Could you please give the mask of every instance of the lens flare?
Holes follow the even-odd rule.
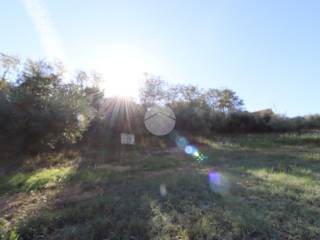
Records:
[[[180,149],[184,149],[188,144],[188,142],[186,138],[182,137],[177,137],[175,141],[177,145]]]
[[[200,155],[201,154],[197,151],[195,151],[192,155],[193,157],[198,158]]]
[[[191,155],[193,155],[197,150],[194,146],[190,145],[187,145],[184,150],[186,154]]]
[[[227,178],[225,176],[218,172],[213,170],[208,173],[208,177],[209,185],[211,190],[216,193],[223,194],[227,193],[229,190],[229,182]]]
[[[165,184],[161,184],[160,187],[160,195],[163,197],[167,195],[166,185]]]
[[[185,137],[181,136],[176,132],[178,131],[172,131],[169,136],[176,144],[178,147],[178,148],[182,150],[187,154],[191,156],[196,160],[199,162],[203,161],[203,160],[207,159],[207,156],[202,153],[194,146],[189,144],[189,142]]]
[[[190,144],[186,138],[179,135],[177,131],[172,131],[169,136],[169,138],[175,142],[178,147],[179,148],[184,151],[187,155],[189,155],[195,160],[199,163],[201,163],[209,157],[200,151],[194,146]],[[229,181],[227,177],[216,171],[213,170],[208,173],[208,180],[210,189],[214,192],[220,194],[224,194],[228,193],[229,189]],[[160,192],[161,196],[165,196],[167,194],[166,190],[165,185],[161,184],[160,187]]]

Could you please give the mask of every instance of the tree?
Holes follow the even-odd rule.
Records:
[[[150,107],[155,104],[163,103],[166,97],[166,92],[165,90],[166,82],[159,77],[157,77],[146,74],[145,79],[143,85],[139,90],[139,95],[140,103],[146,108]]]
[[[9,89],[11,84],[10,85],[10,80],[11,80],[16,76],[14,76],[20,63],[20,60],[16,57],[0,53],[0,90],[4,90],[5,91],[1,93],[4,94],[8,94]]]
[[[77,86],[78,84],[81,88],[85,88],[83,87],[87,86],[88,82],[89,82],[89,78],[88,74],[84,71],[78,71],[76,74],[76,80]]]
[[[209,89],[205,91],[203,95],[204,95],[204,100],[211,111],[217,111],[218,109],[218,108],[219,90],[210,88]]]
[[[181,90],[183,86],[184,85],[178,84],[174,84],[176,85],[171,85],[166,89],[165,94],[165,100],[167,104],[172,105],[176,103],[180,100],[181,100]]]
[[[8,81],[8,77],[16,72],[17,68],[20,63],[20,62],[19,58],[1,53],[0,54],[0,71],[1,69],[0,81]]]
[[[233,112],[242,110],[243,104],[244,106],[243,100],[238,97],[235,92],[229,89],[224,89],[218,92],[217,107],[218,110],[225,113]]]
[[[72,83],[64,83],[62,80],[63,75],[62,68],[58,67],[45,61],[36,62],[28,60],[23,70],[19,74],[18,85],[14,87],[10,96],[10,103],[13,107],[11,109],[10,117],[13,123],[10,128],[11,130],[7,137],[16,143],[24,150],[40,151],[42,147],[49,147],[54,148],[57,144],[72,143],[77,141],[82,135],[88,124],[90,111],[89,102],[83,89],[79,85]]]
[[[203,90],[201,89],[198,88],[200,87],[193,85],[182,85],[180,88],[180,89],[182,100],[183,101],[187,102],[193,105],[201,105],[203,102]]]

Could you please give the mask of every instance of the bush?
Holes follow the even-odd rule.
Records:
[[[41,151],[41,149],[54,148],[59,144],[74,143],[80,139],[88,124],[90,119],[90,111],[89,102],[85,95],[84,90],[79,85],[71,83],[62,83],[63,72],[57,70],[55,66],[45,62],[35,62],[29,61],[21,72],[15,84],[11,83],[9,88],[5,89],[0,89],[0,122],[1,126],[0,133],[2,137],[0,144],[10,146],[21,151]]]

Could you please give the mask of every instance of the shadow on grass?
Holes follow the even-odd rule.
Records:
[[[316,180],[319,168],[318,162],[313,160],[304,160],[292,154],[261,150],[244,150],[232,148],[216,149],[212,151],[207,148],[202,150],[210,157],[204,162],[182,171],[178,168],[184,164],[185,159],[176,160],[180,155],[169,156],[161,154],[142,155],[139,151],[131,156],[110,157],[109,153],[91,153],[84,156],[70,178],[59,188],[59,192],[47,204],[40,207],[35,214],[29,216],[20,221],[16,230],[22,239],[170,239],[316,239],[320,234],[320,217],[319,206],[315,199],[318,195],[311,189],[305,189],[303,184],[287,184],[285,177],[304,179],[310,177],[313,184]],[[230,188],[228,193],[220,195],[210,190],[206,173],[212,166],[220,170],[230,179]],[[269,174],[279,174],[285,178],[269,178]],[[160,191],[160,186],[164,187],[166,191]],[[160,174],[149,174],[156,171]]]
[[[18,231],[24,239],[50,238],[55,239],[251,239],[286,239],[290,238],[303,239],[314,239],[319,233],[320,226],[319,222],[320,216],[319,211],[302,202],[288,198],[285,192],[274,192],[266,182],[250,174],[233,176],[230,192],[224,195],[215,194],[209,188],[206,175],[199,172],[195,168],[195,172],[188,174],[164,175],[148,178],[132,178],[128,176],[118,175],[111,181],[100,186],[99,194],[84,199],[80,197],[73,202],[55,203],[49,208],[41,210],[38,215],[24,221],[20,226]],[[166,195],[161,195],[159,189],[160,185],[166,186]],[[96,184],[86,185],[87,188],[97,188]],[[246,186],[246,181],[251,182]]]

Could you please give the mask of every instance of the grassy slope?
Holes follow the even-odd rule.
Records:
[[[320,185],[320,139],[314,136],[291,136],[249,135],[234,137],[223,137],[212,140],[198,138],[199,148],[209,158],[200,163],[181,152],[143,154],[133,153],[110,159],[98,152],[88,153],[80,157],[76,154],[63,164],[56,167],[35,169],[10,173],[0,179],[0,238],[23,239],[244,239],[317,239],[320,235]],[[218,189],[208,185],[208,172],[213,169],[224,176],[225,182],[222,191],[212,191]],[[55,157],[50,156],[50,161],[56,163]],[[39,167],[42,160],[37,158]],[[63,158],[58,153],[57,158]]]

